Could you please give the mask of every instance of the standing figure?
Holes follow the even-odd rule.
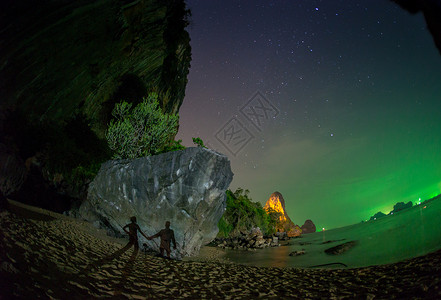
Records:
[[[135,249],[138,249],[139,247],[138,240],[138,236],[137,232],[139,231],[147,240],[148,238],[141,230],[139,226],[136,222],[136,217],[134,216],[130,218],[130,219],[132,223],[128,224],[123,227],[123,229],[129,236],[129,243],[126,245],[129,246],[134,245]],[[128,227],[129,231],[127,231],[126,227],[127,229]]]
[[[170,245],[172,241],[173,243],[173,247],[176,251],[176,243],[174,235],[174,231],[169,228],[170,227],[170,223],[168,220],[165,224],[165,229],[160,230],[158,233],[148,238],[150,240],[157,237],[160,237],[160,253],[162,257],[165,249],[168,258],[170,258],[170,251],[171,253]]]

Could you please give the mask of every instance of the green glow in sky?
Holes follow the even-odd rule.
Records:
[[[212,148],[229,156],[234,176],[230,189],[239,187],[249,189],[251,198],[264,204],[275,190],[283,194],[289,216],[297,224],[302,225],[309,218],[320,228],[330,229],[361,222],[380,211],[388,214],[396,203],[429,199],[441,192],[441,58],[421,14],[412,15],[391,1],[301,1],[280,1],[240,7],[233,1],[216,1],[194,6],[192,17],[195,25],[190,30],[193,58],[184,102],[180,110],[180,132],[177,138],[182,138],[185,145],[192,145],[191,137],[199,136]],[[231,118],[238,118],[253,135],[253,139],[236,155],[232,155],[216,139],[216,134]],[[239,109],[259,90],[280,112],[277,116],[267,121],[257,130],[241,114]]]
[[[441,189],[441,128],[438,116],[439,112],[428,107],[417,111],[418,105],[411,105],[404,109],[400,105],[404,101],[400,98],[401,92],[389,92],[389,99],[382,98],[382,92],[376,92],[370,100],[378,105],[380,112],[360,106],[359,111],[355,109],[349,113],[338,112],[339,116],[327,116],[339,120],[332,125],[336,134],[331,138],[317,129],[304,136],[296,136],[280,128],[276,131],[282,133],[268,138],[270,146],[266,151],[266,155],[259,158],[259,169],[266,172],[250,172],[242,186],[254,186],[251,190],[253,199],[264,203],[272,192],[279,191],[284,197],[289,215],[297,223],[301,225],[307,219],[312,219],[318,228],[333,228],[360,222],[379,212],[389,213],[397,202],[411,202],[415,204],[420,197],[423,201],[439,194]],[[435,103],[436,95],[425,99],[430,103]],[[263,190],[269,186],[273,187],[271,191]],[[351,128],[352,136],[346,128]],[[437,90],[441,96],[441,87]]]

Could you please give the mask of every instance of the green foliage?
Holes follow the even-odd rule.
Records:
[[[201,138],[197,137],[199,138],[195,138],[193,137],[192,139],[194,144],[195,144],[199,147],[207,148],[204,144]]]
[[[271,234],[275,232],[275,229],[268,214],[264,210],[259,202],[251,202],[252,199],[248,197],[249,191],[238,188],[234,193],[230,190],[226,191],[227,199],[227,206],[224,214],[218,224],[219,232],[218,237],[227,237],[239,233],[240,231],[249,230],[255,227],[259,227],[265,235]]]
[[[282,213],[271,208],[268,208],[266,212],[268,216],[268,218],[269,226],[274,229],[274,232],[278,230],[281,231],[285,231],[284,228],[284,222],[280,221],[282,220],[280,219],[283,214]]]
[[[218,236],[223,237],[227,237],[229,234],[234,228],[233,224],[228,223],[223,216],[219,221],[218,224],[219,232]]]
[[[180,140],[176,141],[175,140],[170,143],[170,144],[165,146],[160,152],[160,153],[164,153],[174,151],[182,150],[186,148],[186,147],[181,144],[182,142],[181,138]]]
[[[166,148],[171,138],[176,135],[177,131],[178,119],[178,115],[168,115],[164,114],[159,106],[158,97],[157,93],[152,93],[146,98],[144,98],[142,102],[132,109],[132,104],[125,102],[117,103],[112,113],[113,117],[106,132],[106,137],[109,147],[114,153],[113,157],[117,159],[126,158],[134,158],[152,155],[160,153]]]

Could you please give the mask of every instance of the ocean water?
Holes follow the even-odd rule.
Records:
[[[441,249],[441,196],[434,199],[395,214],[375,220],[326,231],[303,235],[302,237],[289,240],[289,245],[252,251],[227,250],[226,258],[233,262],[246,265],[274,267],[311,267],[324,264],[343,263],[349,268],[368,266],[392,263],[419,256]],[[331,255],[324,253],[327,249],[351,241],[356,241],[356,246],[339,255]],[[292,251],[304,250],[306,254],[298,256],[288,256]],[[328,266],[321,266],[328,268],[340,268],[344,266],[335,264]]]

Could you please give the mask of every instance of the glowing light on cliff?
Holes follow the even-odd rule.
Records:
[[[268,211],[272,209],[273,210],[277,212],[281,213],[279,220],[282,221],[282,222],[287,220],[285,216],[285,212],[280,201],[278,197],[272,195],[268,201],[266,203],[264,207],[264,210]]]

